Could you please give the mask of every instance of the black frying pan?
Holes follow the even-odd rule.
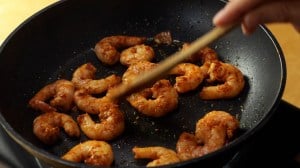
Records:
[[[97,77],[101,78],[113,73],[121,75],[125,68],[119,64],[111,67],[102,65],[97,59],[92,49],[101,38],[112,35],[130,35],[151,37],[160,31],[170,30],[174,39],[190,42],[213,28],[211,21],[213,16],[225,3],[220,1],[200,0],[172,0],[158,1],[119,0],[101,1],[97,0],[81,1],[69,1],[59,2],[45,9],[29,19],[13,32],[1,46],[0,55],[1,92],[0,99],[0,120],[2,125],[11,137],[34,156],[56,167],[63,166],[84,166],[81,164],[77,164],[61,160],[60,156],[73,146],[87,139],[84,135],[79,139],[69,139],[62,131],[62,140],[52,146],[45,146],[32,134],[32,120],[41,113],[28,108],[28,101],[41,87],[60,78],[71,79],[72,72],[79,66],[87,62],[92,62],[98,69]],[[221,165],[239,149],[250,137],[254,137],[255,133],[262,128],[272,115],[281,98],[285,84],[286,70],[284,59],[281,50],[273,36],[265,27],[261,26],[252,36],[248,37],[243,36],[240,29],[235,30],[210,46],[216,50],[223,61],[234,64],[244,73],[246,81],[246,88],[238,98],[226,100],[203,101],[198,98],[198,92],[181,95],[179,109],[164,117],[155,119],[142,116],[129,106],[126,101],[121,101],[121,107],[126,115],[126,130],[122,136],[110,142],[114,150],[115,158],[113,166],[118,167],[133,167],[145,165],[145,161],[134,160],[131,150],[133,146],[148,146],[159,145],[174,149],[179,135],[182,131],[194,132],[196,121],[206,113],[212,110],[225,110],[238,117],[241,124],[241,132],[236,139],[221,149],[203,157],[180,163],[171,166],[211,165],[209,166]],[[157,48],[156,62],[177,50],[176,46]],[[78,114],[73,113],[73,118]],[[139,116],[139,120],[135,119]]]

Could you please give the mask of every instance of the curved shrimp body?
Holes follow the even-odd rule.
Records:
[[[134,147],[132,150],[134,154],[134,158],[137,159],[153,159],[153,161],[149,162],[146,167],[150,167],[166,165],[174,163],[181,161],[180,160],[177,156],[176,152],[170,149],[169,149],[162,147],[156,146],[154,147],[144,147],[142,148],[138,147]]]
[[[142,73],[149,71],[157,67],[157,64],[146,61],[142,61],[138,62],[134,62],[136,63],[130,65],[128,68],[124,73],[122,77],[122,82],[127,84],[134,80],[136,77]]]
[[[75,146],[69,150],[66,154],[64,154],[61,158],[68,161],[76,162],[78,163],[83,162],[89,165],[98,166],[110,166],[114,160],[114,156],[112,148],[107,142],[101,141],[92,140],[88,140]]]
[[[125,48],[144,43],[146,41],[146,37],[126,36],[118,35],[120,36],[112,36],[106,37],[100,40],[95,46],[95,52],[99,60],[104,63],[110,65],[112,65],[119,61],[120,57],[120,53],[119,53],[118,49],[123,48]]]
[[[72,81],[77,89],[83,89],[87,91],[88,93],[97,94],[101,93],[118,84],[121,82],[121,77],[117,76],[118,75],[113,74],[102,79],[94,80],[96,71],[96,68],[90,63],[86,63],[77,68],[73,74]]]
[[[181,160],[187,160],[202,156],[209,153],[219,149],[225,145],[234,135],[239,126],[239,123],[237,119],[228,113],[223,111],[211,111],[202,118],[197,122],[196,127],[195,135],[185,132],[181,134],[178,140],[176,145],[176,149],[178,156]]]
[[[80,135],[80,130],[77,124],[73,119],[72,117],[66,114],[56,112],[52,111],[54,112],[49,112],[41,114],[41,115],[36,118],[35,119],[33,123],[33,131],[36,136],[43,142],[46,144],[51,144],[55,143],[58,139],[60,134],[60,128],[62,127],[67,134],[72,137],[79,137]]]
[[[202,64],[211,62],[219,60],[218,59],[217,53],[211,48],[209,47],[204,47],[204,48],[195,53],[185,60],[185,61],[190,62],[196,62],[200,61]],[[186,50],[190,45],[189,43],[184,43],[182,47],[182,50]]]
[[[82,85],[86,85],[86,83],[90,80],[94,79],[95,74],[97,70],[95,66],[93,64],[89,63],[85,63],[77,68],[74,72],[72,77],[72,81],[74,84],[76,88],[82,88]]]
[[[178,102],[178,94],[171,84],[168,80],[163,79],[156,82],[151,88],[147,88],[139,92],[135,93],[132,94],[127,97],[127,101],[135,108],[140,112],[148,116],[154,117],[158,117],[163,116],[175,109],[177,108]]]
[[[78,108],[81,110],[91,114],[99,114],[99,106],[100,106],[109,102],[108,97],[105,96],[101,98],[97,98],[91,95],[94,94],[100,94],[106,91],[115,86],[121,82],[121,77],[114,75],[114,74],[102,79],[97,80],[93,80],[96,69],[92,64],[88,63],[81,66],[77,69],[74,72],[72,80],[78,90],[75,91],[74,97],[74,101]]]
[[[42,111],[43,112],[55,111],[59,110],[63,111],[67,111],[71,109],[73,104],[73,97],[75,88],[72,82],[67,80],[62,79],[54,82],[45,86],[37,93],[34,96],[29,102],[29,104],[33,109]],[[46,101],[47,101],[50,100],[50,101],[49,105]]]
[[[201,99],[209,100],[216,99],[228,98],[232,98],[236,96],[241,92],[244,87],[245,83],[243,74],[242,73],[239,69],[232,65],[227,63],[219,62],[221,61],[217,61],[212,63],[211,63],[208,70],[209,79],[207,80],[209,83],[218,82],[223,82],[223,84],[219,84],[214,86],[209,86],[203,87],[203,88],[199,95]]]
[[[98,98],[94,97],[85,90],[83,89],[79,89],[81,90],[77,90],[74,95],[74,100],[78,108],[83,111],[90,114],[100,114],[99,107],[107,104],[110,104],[112,100],[110,99],[106,96],[102,97],[103,98]]]
[[[85,135],[91,139],[98,140],[104,140],[106,141],[111,140],[122,134],[125,128],[125,126],[124,115],[122,111],[120,111],[118,106],[114,104],[108,104],[104,106],[101,106],[99,111],[100,111],[99,115],[100,123],[95,123],[92,119],[89,114],[83,114],[78,116],[77,119],[81,129],[85,134]]]
[[[208,113],[202,118],[197,122],[196,127],[195,135],[199,142],[200,140],[204,145],[202,149],[203,154],[207,154],[208,153],[216,150],[220,148],[226,144],[234,135],[239,126],[239,122],[238,121],[235,117],[228,113],[223,111],[212,111]]]
[[[202,148],[203,148],[197,140],[197,139],[195,136],[195,135],[189,133],[183,132],[180,136],[176,144],[176,149],[178,157],[183,161],[191,159],[202,156],[203,155],[203,151]]]
[[[191,63],[182,63],[178,65],[169,72],[172,75],[178,75],[175,80],[176,80],[174,87],[178,93],[184,93],[195,89],[200,85],[204,78],[204,74],[199,66],[195,65]]]
[[[216,61],[220,60],[219,59],[217,54],[216,51],[209,47],[206,47],[202,49],[197,53],[200,57],[200,61],[204,64],[205,63],[210,63]]]
[[[143,61],[149,61],[149,62],[153,59],[155,54],[153,48],[147,45],[142,44],[140,45],[136,45],[132,47],[126,49],[121,52],[120,56],[120,60],[121,64],[126,65],[124,66],[129,66],[134,63],[136,62]]]

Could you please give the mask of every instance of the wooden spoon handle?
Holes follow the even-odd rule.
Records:
[[[121,84],[118,86],[110,90],[108,96],[113,99],[118,99],[131,93],[140,88],[147,86],[147,84],[152,83],[163,77],[174,67],[178,64],[186,59],[190,56],[208,45],[224,35],[236,26],[232,25],[228,25],[230,26],[221,27],[217,27],[213,29],[209,32],[204,35],[193,42],[190,45],[186,50],[182,50],[175,53],[164,60],[160,62],[156,68],[148,72],[145,72],[141,74],[134,80],[127,84]]]

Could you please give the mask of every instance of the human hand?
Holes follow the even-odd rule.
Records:
[[[213,23],[217,26],[222,26],[239,22],[243,23],[242,24],[242,29],[245,34],[249,34],[253,33],[259,24],[269,23],[276,22],[288,22],[292,23],[298,32],[300,32],[300,0],[231,0],[224,8],[217,13],[213,19]]]

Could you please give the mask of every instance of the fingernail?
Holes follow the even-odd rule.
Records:
[[[253,33],[255,29],[255,27],[253,25],[252,21],[250,17],[246,15],[243,20],[242,24],[242,28],[243,32],[245,35],[249,35]]]
[[[223,15],[223,10],[220,10],[213,18],[213,23],[214,25],[218,25],[218,27],[221,23]]]
[[[249,31],[248,31],[246,26],[244,25],[246,24],[241,24],[241,27],[243,34],[247,36],[250,35]]]

